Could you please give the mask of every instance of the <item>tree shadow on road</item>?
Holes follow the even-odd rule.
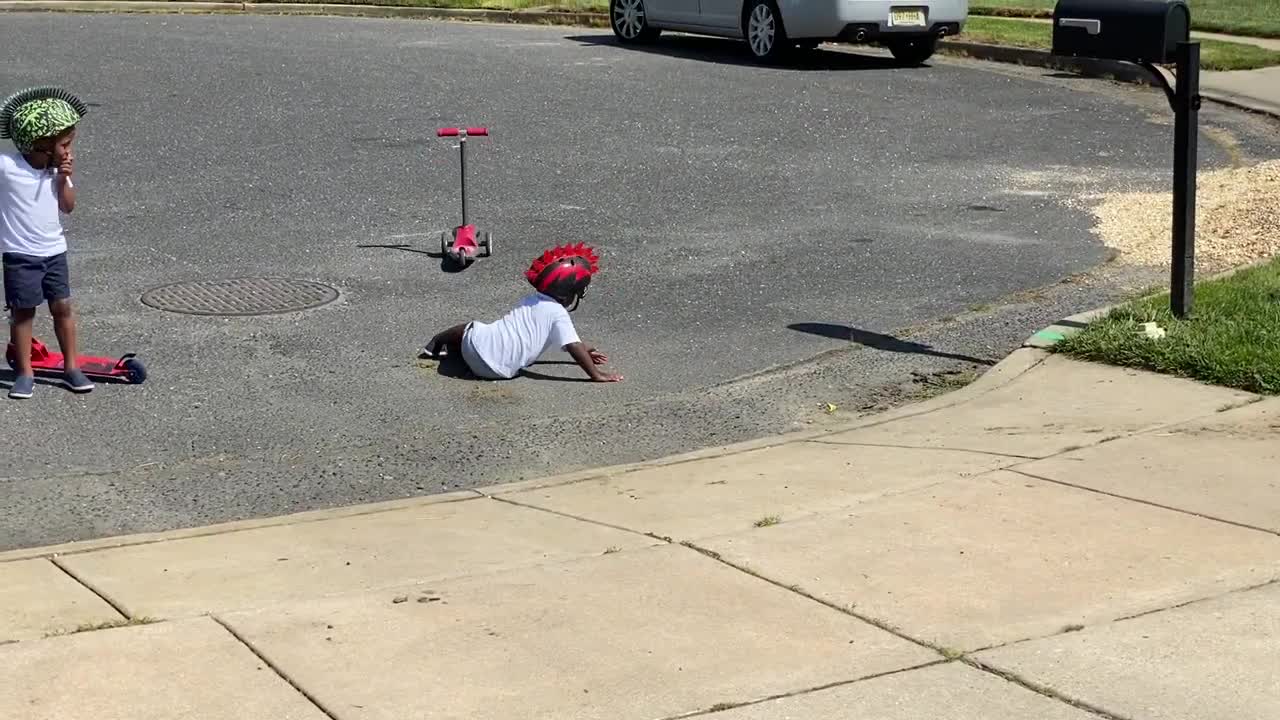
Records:
[[[621,45],[612,34],[568,35],[566,39],[590,46],[611,46],[633,51],[721,64],[755,67],[764,67],[752,57],[744,41],[710,37],[676,35],[663,36],[649,44]],[[847,52],[828,51],[820,48],[813,50],[798,50],[784,61],[768,67],[786,70],[813,71],[841,71],[905,69],[891,57]]]
[[[916,354],[961,361],[981,365],[994,365],[995,361],[965,355],[937,350],[925,344],[903,340],[893,336],[836,324],[824,323],[795,323],[787,326],[790,330],[840,340],[844,340],[878,350],[897,353]]]

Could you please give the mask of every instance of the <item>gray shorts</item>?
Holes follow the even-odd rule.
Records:
[[[38,307],[45,303],[70,297],[69,270],[65,252],[54,256],[44,257],[13,253],[2,253],[4,295],[6,307],[14,309],[29,309]]]
[[[461,345],[462,358],[473,374],[483,379],[492,380],[501,380],[506,379],[491,369],[480,356],[473,343],[472,331],[475,323],[469,323],[464,330]]]

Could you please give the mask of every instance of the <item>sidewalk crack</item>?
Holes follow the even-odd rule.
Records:
[[[491,500],[530,510],[549,514],[576,521],[590,524],[669,543],[673,542],[671,538],[659,536],[650,532],[646,532],[606,522],[509,499],[505,497],[493,496],[485,496]]]
[[[284,681],[330,720],[340,720],[337,716],[315,697],[292,678],[230,625],[220,617],[212,614],[208,616],[218,624]]]
[[[851,447],[866,447],[926,451],[967,453],[981,455],[1027,461],[1037,461],[1043,459],[1035,456],[1006,453],[968,448],[933,446],[918,446],[899,444],[850,441],[842,441],[827,439],[815,439],[804,442],[816,444]]]
[[[1066,704],[1108,720],[1131,720],[1131,718],[1113,713],[1105,709],[1082,700],[1068,696],[1049,687],[1031,681],[1013,672],[998,668],[966,655],[959,661],[977,670],[989,673],[1044,697]]]
[[[670,716],[666,716],[661,720],[682,720],[689,718],[706,716],[729,710],[743,708],[783,699],[801,696],[895,675],[924,669],[951,662],[945,659],[940,659],[912,666],[829,683],[740,702],[723,702],[710,707]]]
[[[909,635],[891,624],[821,598],[806,591],[797,585],[788,585],[760,573],[748,567],[726,559],[714,550],[702,547],[691,541],[680,541],[680,545],[749,576],[800,596],[831,609],[854,618],[893,635],[903,640],[936,652],[945,660],[954,660],[957,656],[955,651]]]
[[[92,593],[108,605],[125,620],[135,620],[125,607],[87,581],[61,562],[57,556],[48,556],[47,560],[74,581]]]
[[[1031,479],[1084,491],[1104,496],[1165,510],[1275,536],[1280,536],[1280,532],[1267,528],[1227,519],[1143,499],[1081,485],[1068,481],[1055,479],[1038,475],[1034,473],[1019,469],[1020,465],[1004,469]]]

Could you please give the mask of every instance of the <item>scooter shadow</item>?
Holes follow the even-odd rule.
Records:
[[[430,258],[440,260],[440,271],[450,274],[460,273],[468,268],[469,264],[459,263],[446,254],[435,251],[420,249],[407,244],[359,244],[357,248],[371,248],[397,250],[410,253],[424,255]]]

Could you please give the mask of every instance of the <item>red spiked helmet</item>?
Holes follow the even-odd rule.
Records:
[[[598,270],[598,258],[593,249],[582,243],[574,245],[565,245],[548,250],[534,260],[525,275],[535,289],[564,303],[574,302],[574,308],[584,294],[593,276]]]

